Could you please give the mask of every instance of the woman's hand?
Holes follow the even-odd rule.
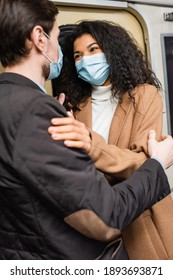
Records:
[[[65,100],[65,94],[64,93],[60,93],[59,96],[55,97],[58,102],[62,105],[64,104]]]
[[[75,148],[79,148],[83,149],[86,153],[89,153],[91,148],[91,141],[90,134],[84,123],[80,122],[81,121],[76,120],[71,112],[67,112],[69,117],[63,118],[52,118],[51,122],[53,126],[50,126],[48,129],[49,134],[51,134],[52,139],[55,140],[63,140],[65,146]]]
[[[70,102],[68,102],[68,98],[67,97],[64,93],[60,93],[59,95],[55,97],[55,98],[61,105],[65,107],[67,111],[69,111],[73,113],[72,108],[72,106]]]

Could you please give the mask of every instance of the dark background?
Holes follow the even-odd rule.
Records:
[[[165,36],[164,39],[165,50],[166,64],[167,79],[168,89],[168,95],[169,105],[171,128],[171,133],[173,136],[173,36]]]

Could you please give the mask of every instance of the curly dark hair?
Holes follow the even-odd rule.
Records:
[[[60,76],[56,79],[52,81],[53,91],[53,95],[56,96],[61,92],[66,93],[67,101],[71,103],[72,108],[76,109],[78,104],[85,101],[91,95],[92,89],[92,85],[78,78],[73,57],[73,45],[75,40],[85,34],[90,34],[97,42],[99,46],[106,55],[107,61],[110,66],[110,76],[112,87],[112,95],[121,101],[124,94],[128,92],[130,98],[135,102],[132,92],[135,87],[145,83],[153,85],[159,90],[161,90],[161,84],[153,71],[152,71],[147,59],[138,46],[134,38],[121,26],[112,22],[96,20],[91,21],[82,21],[77,24],[60,26],[60,35],[59,39],[64,55],[64,65]]]

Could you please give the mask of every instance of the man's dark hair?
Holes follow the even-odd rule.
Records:
[[[26,39],[30,39],[31,33],[35,25],[40,25],[47,34],[49,34],[51,30],[56,19],[56,15],[58,14],[58,10],[56,6],[51,1],[45,0],[31,0],[33,1],[25,0],[0,0],[0,61],[4,67],[14,65],[20,61],[24,57],[28,55],[29,51],[26,47]]]

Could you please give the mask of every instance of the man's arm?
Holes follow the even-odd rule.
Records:
[[[44,202],[47,207],[54,211],[63,218],[65,222],[83,234],[89,237],[104,240],[112,240],[138,216],[147,208],[151,207],[156,201],[170,192],[167,178],[160,164],[154,159],[149,160],[129,179],[111,188],[104,176],[97,171],[91,159],[80,149],[73,149],[66,147],[62,141],[53,141],[47,131],[50,125],[50,121],[53,116],[62,117],[66,115],[65,110],[51,98],[42,96],[31,105],[22,120],[21,125],[16,141],[16,149],[14,155],[14,165],[18,170],[20,176],[23,180],[30,191],[36,193],[40,199]]]

